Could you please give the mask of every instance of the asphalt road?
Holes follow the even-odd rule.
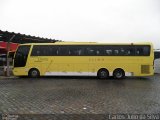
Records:
[[[27,114],[37,114],[64,113],[68,114],[69,113],[76,114],[87,113],[96,114],[113,113],[111,114],[118,113],[130,113],[134,114],[138,113],[142,114],[146,113],[150,114],[151,113],[160,113],[160,74],[154,74],[156,75],[151,77],[131,78],[127,78],[123,80],[114,80],[112,77],[108,80],[100,80],[96,78],[63,77],[37,78],[39,79],[23,78],[12,78],[8,79],[2,78],[0,80],[0,113]]]

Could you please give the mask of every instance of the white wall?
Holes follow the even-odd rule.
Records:
[[[156,59],[155,62],[155,66],[154,64],[155,68],[155,73],[160,73],[160,59]]]

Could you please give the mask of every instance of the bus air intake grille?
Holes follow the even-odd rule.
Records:
[[[150,73],[150,69],[149,65],[141,65],[141,73],[144,74],[149,74]]]

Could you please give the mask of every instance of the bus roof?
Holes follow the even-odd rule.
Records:
[[[152,43],[150,42],[144,42],[130,43],[105,43],[91,42],[56,42],[54,43],[35,43],[21,44],[22,45],[152,45]]]

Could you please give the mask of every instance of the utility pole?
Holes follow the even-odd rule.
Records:
[[[7,68],[6,73],[7,71],[7,77],[11,76],[10,75],[9,69],[10,70],[9,66],[10,60],[9,59],[9,55],[8,57],[9,53],[8,55],[10,48],[10,43],[15,36],[14,34],[9,40],[8,38],[7,47]]]

